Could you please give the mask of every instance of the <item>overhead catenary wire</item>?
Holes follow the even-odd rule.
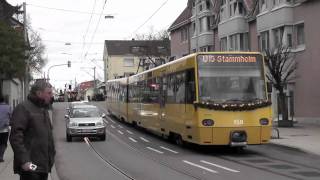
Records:
[[[32,6],[38,8],[48,9],[50,10],[61,11],[71,13],[86,14],[99,15],[102,13],[95,13],[83,11],[74,10],[66,9],[56,8],[44,6],[38,5],[28,3],[25,5]],[[111,14],[102,14],[107,16]]]
[[[84,56],[84,57],[80,57],[81,60],[85,58],[91,47],[91,43],[92,43],[98,28],[100,23],[103,12],[105,8],[105,6],[107,2],[107,0],[105,0],[103,6],[103,7],[100,14],[96,27],[93,34],[92,34],[90,42],[88,46],[88,48]],[[81,56],[82,56],[83,53],[81,53]]]
[[[154,13],[153,12],[151,16],[147,18],[147,20],[140,25],[136,30],[131,33],[130,37],[132,37],[132,35],[133,35],[141,28],[156,14],[169,0],[166,0],[165,2],[161,4],[159,8],[158,7]]]
[[[86,29],[86,31],[83,37],[83,38],[82,53],[84,50],[86,38],[86,36],[88,32],[92,19],[93,14],[96,4],[96,0],[94,0],[94,2],[91,13],[88,25]],[[82,57],[82,54],[81,55]]]

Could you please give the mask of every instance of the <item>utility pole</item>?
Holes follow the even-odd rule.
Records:
[[[94,73],[94,96],[96,93],[96,78],[95,73],[96,75],[95,70],[96,72],[96,67],[93,67]]]
[[[29,59],[25,59],[26,63],[26,65],[25,70],[26,68],[25,75],[23,85],[23,89],[24,91],[23,96],[23,100],[26,100],[27,98],[27,96],[29,92]],[[26,11],[26,4],[27,3],[23,2],[23,17],[24,33],[24,40],[26,44],[28,42],[27,29]],[[26,51],[25,53],[27,53]]]

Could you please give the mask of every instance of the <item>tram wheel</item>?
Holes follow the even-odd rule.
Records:
[[[184,146],[185,144],[181,136],[182,135],[177,134],[176,133],[174,138],[175,144],[176,144],[180,146]]]

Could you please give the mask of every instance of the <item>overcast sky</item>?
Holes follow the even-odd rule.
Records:
[[[74,83],[76,79],[77,83],[89,80],[93,80],[93,67],[96,67],[96,77],[103,81],[103,64],[102,60],[103,54],[103,46],[104,40],[129,40],[136,34],[148,33],[153,28],[155,32],[163,29],[167,29],[179,15],[187,5],[187,0],[26,0],[6,0],[12,5],[27,3],[27,14],[30,18],[30,22],[33,29],[40,33],[42,40],[46,47],[46,53],[45,55],[48,59],[48,63],[43,71],[47,74],[49,67],[60,64],[65,64],[69,59],[72,63],[72,67],[63,66],[51,67],[50,74],[51,83],[58,88],[63,88],[65,83]],[[105,19],[104,15],[113,15],[114,19]],[[72,45],[64,45],[69,42]],[[91,17],[91,12],[95,13]]]

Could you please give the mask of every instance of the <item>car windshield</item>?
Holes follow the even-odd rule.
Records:
[[[261,59],[258,58],[251,62],[234,62],[228,59],[229,57],[219,59],[218,55],[215,57],[198,57],[199,83],[199,97],[200,101],[228,102],[255,101],[254,100],[266,99],[265,85],[262,66]]]
[[[74,109],[73,109],[72,113],[72,117],[74,118],[78,118],[93,117],[99,117],[100,115],[100,114],[97,108],[76,108]]]

